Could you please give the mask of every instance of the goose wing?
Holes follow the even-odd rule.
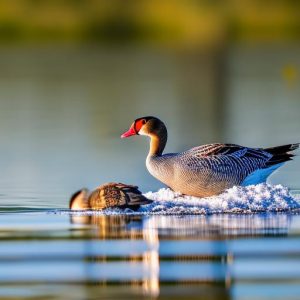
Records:
[[[255,178],[255,183],[264,182],[270,174],[284,163],[292,159],[294,155],[292,152],[298,148],[300,144],[292,144],[263,149],[264,148],[250,148],[233,144],[210,144],[193,148],[179,155],[179,163],[191,172],[204,174],[208,178],[214,178],[217,180],[230,180],[236,183],[242,183],[249,175],[253,175],[250,181],[252,185]]]
[[[102,209],[110,207],[127,207],[125,206],[134,207],[138,207],[139,205],[143,205],[148,204],[153,202],[142,195],[141,191],[139,191],[137,186],[120,183],[111,182],[100,186],[94,191],[91,194],[89,198],[90,205],[92,209]]]
[[[185,165],[184,169],[195,174],[201,174],[209,180],[232,182],[235,184],[241,183],[248,175],[257,170],[265,168],[268,161],[272,158],[272,154],[265,151],[259,148],[249,148],[233,144],[211,144],[193,148],[185,152],[181,153],[179,163],[181,166]]]
[[[256,158],[261,160],[268,161],[272,156],[272,154],[265,151],[261,148],[250,148],[234,144],[226,144],[217,143],[213,144],[210,144],[192,148],[184,153],[191,156],[201,158],[205,158],[220,156],[229,156],[237,158],[247,157],[250,158]]]

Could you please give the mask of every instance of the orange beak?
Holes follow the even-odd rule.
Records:
[[[138,135],[137,134],[134,128],[133,127],[129,127],[131,128],[126,132],[121,135],[121,138],[126,138],[134,135]]]

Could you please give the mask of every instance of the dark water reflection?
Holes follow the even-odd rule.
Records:
[[[288,290],[285,299],[292,299],[298,296],[300,276],[300,239],[300,216],[291,214],[220,215],[175,217],[171,216],[72,216],[55,212],[35,212],[19,214],[3,213],[0,222],[0,236],[1,240],[0,257],[0,297],[21,297],[31,299],[40,298],[69,299],[126,298],[193,299],[249,299],[253,297],[268,299],[270,293],[277,289],[279,294],[283,290]]]

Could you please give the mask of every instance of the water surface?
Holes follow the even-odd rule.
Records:
[[[118,138],[137,116],[154,115],[162,118],[168,126],[170,139],[166,151],[173,152],[210,142],[230,142],[259,147],[266,147],[299,141],[300,85],[295,81],[289,82],[284,76],[285,66],[299,67],[299,47],[233,48],[220,53],[192,53],[138,49],[111,49],[64,47],[0,48],[0,171],[0,299],[157,299],[299,299],[300,290],[300,216],[292,213],[269,213],[238,215],[223,214],[195,216],[72,216],[53,212],[67,208],[70,195],[84,186],[93,188],[104,182],[117,181],[139,185],[143,192],[158,190],[162,185],[148,174],[144,165],[149,141],[136,137],[125,141]],[[299,171],[300,161],[296,159],[282,168],[271,180],[286,185],[299,194]]]
[[[0,298],[49,299],[63,299],[132,298],[186,299],[188,297],[198,299],[201,295],[208,299],[265,299],[276,298],[296,299],[299,294],[300,268],[299,258],[300,254],[300,215],[278,213],[274,214],[192,216],[84,216],[71,216],[40,211],[11,212],[1,211],[0,232],[1,243],[0,254],[1,273],[0,278]]]

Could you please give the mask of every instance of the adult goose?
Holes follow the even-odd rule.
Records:
[[[294,156],[291,152],[299,147],[299,143],[286,145],[270,148],[252,148],[231,144],[225,144],[217,143],[199,146],[180,153],[162,154],[167,142],[167,130],[165,125],[162,121],[155,117],[147,116],[135,120],[127,132],[120,137],[125,138],[135,135],[144,135],[150,137],[150,149],[146,161],[146,165],[149,172],[156,178],[175,191],[188,195],[200,197],[205,197],[215,195],[220,193],[226,189],[236,185],[246,186],[265,182],[271,173],[288,161]]]
[[[141,192],[139,191],[137,186],[129,185],[121,183],[107,183],[100,186],[90,193],[87,189],[83,189],[79,191],[72,195],[69,206],[71,210],[85,210],[89,209],[94,210],[102,210],[108,208],[112,208],[116,207],[123,208],[130,208],[134,210],[139,208],[141,204],[142,205],[152,203],[152,201],[143,196]]]

